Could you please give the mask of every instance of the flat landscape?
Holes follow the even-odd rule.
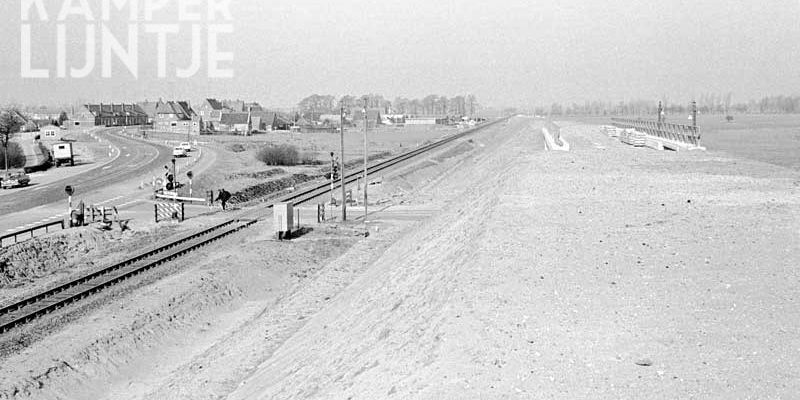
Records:
[[[60,311],[2,337],[0,369],[0,398],[43,399],[168,399],[588,398],[790,398],[800,391],[800,311],[796,306],[800,271],[800,180],[797,170],[717,150],[665,152],[627,146],[603,134],[597,124],[563,123],[562,135],[571,145],[571,152],[546,151],[539,119],[516,117],[478,132],[383,176],[380,184],[369,187],[375,199],[364,238],[364,221],[318,223],[304,217],[308,233],[290,242],[275,241],[268,212],[265,221],[68,310]],[[90,235],[96,246],[82,244],[81,233],[69,232],[62,240],[93,255],[113,242],[118,248],[137,236],[143,243],[176,232],[138,232],[129,237]],[[224,216],[214,212],[179,229],[197,228]],[[43,275],[64,274],[55,262]],[[21,278],[19,291],[31,281]],[[324,155],[327,145],[314,145]],[[394,143],[375,144],[390,150]]]

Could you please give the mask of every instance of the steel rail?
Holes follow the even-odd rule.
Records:
[[[0,308],[0,334],[8,331],[15,327],[29,322],[37,318],[150,269],[252,225],[258,221],[257,215],[264,209],[257,209],[241,212],[238,216],[214,226],[193,232],[173,240],[165,245],[148,248],[118,263],[94,271],[47,290]],[[386,160],[374,163],[368,167],[368,175],[384,170],[473,133],[508,119],[502,118],[476,127],[404,153]],[[278,201],[295,201],[295,204],[301,204],[329,192],[330,182],[324,182],[281,197]],[[363,176],[363,171],[353,171],[345,175],[345,185],[354,182]],[[275,203],[265,206],[271,209]]]

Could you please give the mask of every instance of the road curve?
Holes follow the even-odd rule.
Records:
[[[172,157],[170,148],[114,134],[112,130],[104,130],[99,133],[120,150],[120,156],[101,168],[97,168],[63,179],[26,190],[16,190],[0,197],[0,215],[23,211],[35,207],[45,205],[64,200],[65,196],[64,189],[65,185],[72,185],[81,193],[87,193],[107,187],[141,175],[143,171],[148,171],[167,164]]]

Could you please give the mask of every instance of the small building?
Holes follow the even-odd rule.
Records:
[[[54,125],[47,125],[40,128],[40,138],[44,140],[55,140],[59,138],[60,134],[61,128]]]
[[[378,108],[371,108],[366,110],[366,115],[367,125],[369,129],[375,128],[382,124],[382,110]],[[360,108],[353,108],[350,115],[352,120],[353,124],[361,126],[365,118],[364,109]]]
[[[329,126],[336,126],[338,127],[341,123],[341,116],[338,114],[322,114],[319,118],[319,122],[324,125]]]
[[[249,135],[251,132],[250,117],[250,113],[238,113],[228,112],[221,115],[217,131],[222,132]]]
[[[437,117],[408,117],[404,120],[405,125],[437,125]]]

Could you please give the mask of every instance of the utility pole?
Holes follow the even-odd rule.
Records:
[[[335,187],[334,187],[336,176],[335,178],[336,163],[335,158],[335,154],[332,150],[329,157],[331,157],[330,164],[330,202],[332,206],[335,202],[334,195],[334,191]]]
[[[663,122],[662,118],[663,112],[662,102],[660,101],[659,100],[658,109],[658,122],[659,124]]]
[[[173,190],[177,195],[177,186],[178,180],[177,182],[176,164],[176,160],[174,157],[171,159],[172,165],[172,175],[174,180],[173,183]]]
[[[697,128],[697,108],[696,101],[692,101],[692,105],[691,103],[692,109],[692,121],[693,127]]]
[[[345,176],[345,168],[344,145],[344,105],[342,105],[340,111],[340,150],[341,154],[340,157],[340,178],[342,194],[342,222],[346,221],[346,199]]]
[[[368,131],[368,124],[367,99],[365,96],[364,101],[364,165],[363,177],[364,185],[364,216],[365,232],[367,229],[368,201],[367,189],[368,183],[367,173],[368,157],[368,139],[367,135]]]

